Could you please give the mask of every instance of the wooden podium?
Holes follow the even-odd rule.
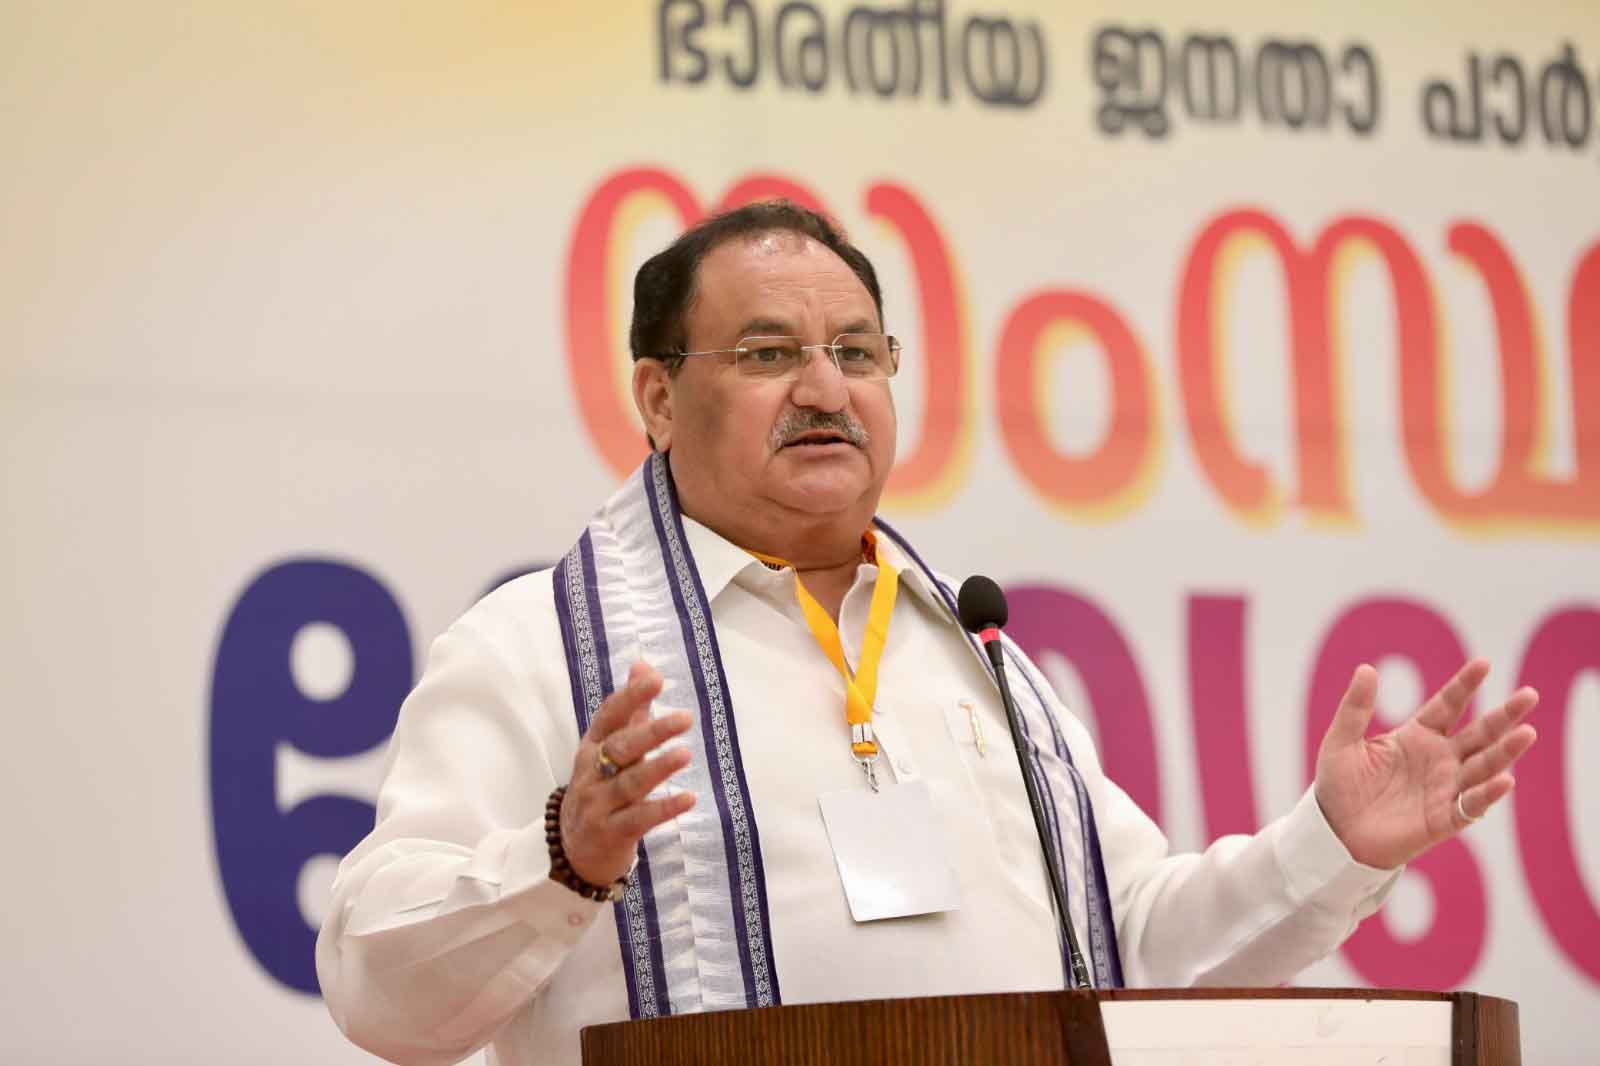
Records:
[[[1257,1066],[1521,1066],[1517,1004],[1490,996],[1382,990],[1298,988],[1069,991],[897,999],[802,1005],[690,1015],[588,1027],[581,1034],[584,1066],[713,1066],[717,1064],[769,1064],[773,1066],[980,1066],[1186,1066],[1190,1063]]]

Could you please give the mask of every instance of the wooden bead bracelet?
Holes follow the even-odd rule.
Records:
[[[550,878],[583,897],[599,902],[622,900],[629,880],[623,877],[605,886],[596,885],[582,878],[572,869],[562,846],[559,820],[562,803],[568,787],[563,784],[554,790],[547,801],[545,819],[546,838],[551,863]]]

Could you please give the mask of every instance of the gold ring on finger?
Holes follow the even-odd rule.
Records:
[[[1464,806],[1463,799],[1464,793],[1458,793],[1455,801],[1456,810],[1465,823],[1469,824],[1478,821],[1482,816],[1473,816],[1468,813]]]
[[[622,768],[606,751],[603,741],[597,746],[596,769],[601,776],[608,779],[615,778]]]

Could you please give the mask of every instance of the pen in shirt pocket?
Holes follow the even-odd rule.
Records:
[[[986,744],[976,706],[971,700],[963,699],[957,703],[966,712],[972,733],[974,744],[980,757],[986,757]]]

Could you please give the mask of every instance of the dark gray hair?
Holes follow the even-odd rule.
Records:
[[[706,218],[680,235],[670,246],[648,259],[635,276],[633,310],[629,338],[632,359],[653,358],[666,359],[687,349],[685,316],[694,296],[699,266],[709,252],[728,241],[778,231],[792,232],[812,239],[833,251],[852,269],[871,295],[881,322],[883,309],[880,286],[872,264],[829,218],[786,199],[761,201]]]

